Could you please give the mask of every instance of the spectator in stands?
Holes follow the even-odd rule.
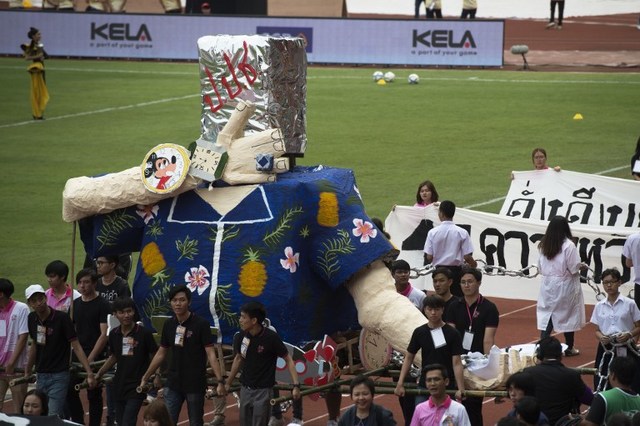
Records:
[[[640,138],[639,136],[636,146],[635,152],[633,156],[631,158],[631,173],[633,178],[640,181]],[[640,26],[639,24],[639,28],[640,30]],[[640,19],[639,22],[640,24]]]
[[[49,99],[49,93],[46,85],[44,64],[44,60],[48,58],[48,55],[44,49],[42,42],[42,37],[41,33],[37,28],[31,27],[28,33],[28,38],[31,40],[29,44],[22,44],[21,46],[25,60],[33,62],[28,67],[27,71],[29,72],[31,80],[30,95],[32,111],[33,120],[44,120],[44,112]]]
[[[585,323],[585,308],[579,273],[580,268],[587,267],[581,263],[567,219],[562,216],[556,216],[550,220],[544,235],[540,241],[539,246],[540,255],[538,262],[538,268],[542,277],[537,306],[537,326],[541,333],[541,339],[550,335],[553,330],[564,333],[566,343],[568,347],[565,352],[564,356],[577,356],[581,352],[574,346],[575,332],[581,329]]]
[[[179,0],[160,0],[162,6],[165,11],[165,13],[172,14],[178,14],[182,12],[182,8]]]
[[[41,390],[37,389],[33,389],[28,391],[24,400],[24,402],[20,410],[21,414],[33,416],[48,416],[48,398],[46,393]]]
[[[380,426],[395,426],[396,422],[393,417],[393,413],[382,406],[373,403],[375,392],[375,386],[373,380],[367,377],[361,375],[354,378],[350,384],[350,392],[354,405],[345,411],[338,423],[339,426],[355,426],[369,424]]]
[[[557,29],[560,30],[562,29],[564,9],[564,0],[550,0],[550,18],[549,22],[546,26],[547,29],[553,28],[556,24],[554,16],[555,16],[555,9],[557,5],[558,10],[558,14]]]
[[[620,294],[619,288],[622,283],[620,272],[613,267],[602,272],[601,279],[607,298],[598,302],[594,308],[590,321],[597,327],[595,333],[598,343],[595,365],[600,371],[594,377],[594,389],[598,391],[606,389],[606,378],[608,374],[608,366],[614,351],[619,355],[627,355],[627,347],[618,345],[633,341],[640,333],[640,310],[632,300]],[[640,390],[638,383],[634,383],[636,392]]]
[[[438,215],[441,223],[428,232],[424,248],[425,264],[431,264],[437,266],[446,266],[452,273],[452,284],[450,288],[451,293],[456,296],[462,296],[462,291],[460,287],[460,281],[462,266],[465,263],[474,268],[478,265],[473,256],[473,246],[468,231],[454,224],[453,219],[456,208],[455,204],[451,201],[446,200],[439,204]]]
[[[640,233],[634,233],[627,238],[623,247],[623,256],[625,260],[625,265],[629,268],[633,268],[634,272],[634,299],[636,304],[640,309]]]
[[[426,385],[430,394],[430,399],[417,405],[411,422],[411,426],[426,426],[437,425],[460,426],[471,426],[469,418],[464,406],[451,398],[446,392],[449,384],[448,374],[446,369],[443,365],[437,364],[432,364],[424,367],[422,373],[425,377]]]
[[[433,203],[438,202],[439,198],[439,195],[434,185],[429,179],[425,181],[420,183],[417,190],[416,197],[416,202],[413,207],[425,207]]]
[[[640,396],[632,390],[631,385],[633,380],[637,373],[637,363],[633,358],[622,356],[618,356],[610,363],[608,380],[612,388],[603,392],[598,393],[594,398],[590,408],[581,426],[595,426],[603,424],[610,425],[612,416],[620,413],[630,416],[635,413],[640,412]]]
[[[443,19],[442,10],[442,0],[425,0],[427,19]]]
[[[549,424],[554,425],[563,417],[579,409],[580,403],[590,405],[593,398],[593,394],[590,388],[585,385],[579,372],[562,364],[562,346],[559,340],[554,337],[546,337],[540,341],[536,356],[539,361],[538,365],[522,370],[533,377],[535,388],[535,396],[543,413],[549,418]]]
[[[425,0],[415,0],[415,12],[414,17],[415,19],[419,19],[420,15],[420,8],[424,3],[425,5]]]
[[[475,19],[477,10],[477,0],[463,0],[463,7],[461,15],[461,19]]]
[[[108,3],[103,0],[87,0],[87,6],[85,10],[87,12],[100,13],[104,13],[109,11],[108,8]]]
[[[27,351],[25,351],[28,335],[28,325],[27,320],[29,313],[29,309],[27,305],[12,298],[14,291],[14,285],[10,280],[0,277],[0,365],[5,369],[0,378],[0,412],[5,412],[3,408],[5,396],[9,387],[9,381],[14,378],[16,368],[24,370],[27,360]],[[15,412],[19,411],[27,392],[27,383],[11,386],[11,393]]]

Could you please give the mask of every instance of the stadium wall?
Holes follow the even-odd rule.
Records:
[[[28,41],[26,35],[30,26],[40,28],[49,55],[75,57],[182,60],[197,60],[196,40],[204,35],[227,34],[236,35],[267,34],[278,36],[300,36],[306,39],[308,61],[312,63],[343,64],[377,64],[423,66],[477,66],[494,67],[503,65],[504,37],[504,20],[442,20],[436,21],[309,18],[241,17],[122,14],[54,13],[0,10],[0,55],[21,55],[20,44]]]

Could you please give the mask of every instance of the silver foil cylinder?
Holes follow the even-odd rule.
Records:
[[[201,37],[198,41],[200,76],[202,100],[202,138],[214,143],[218,134],[229,119],[239,99],[256,103],[256,112],[247,125],[245,133],[257,132],[270,128],[280,128],[284,136],[286,152],[290,154],[303,154],[306,147],[306,72],[307,64],[304,40],[300,38],[258,36],[217,35]]]

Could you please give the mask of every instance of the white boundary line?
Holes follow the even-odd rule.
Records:
[[[151,105],[183,100],[200,96],[200,94],[194,94],[177,97],[167,98],[152,101],[107,108],[96,110],[64,115],[47,118],[46,121],[52,121],[65,119],[110,112],[150,106]],[[30,120],[10,124],[0,125],[0,128],[7,128],[28,125],[36,123],[39,124],[43,121],[34,120]]]

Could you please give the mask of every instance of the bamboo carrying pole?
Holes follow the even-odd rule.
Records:
[[[301,386],[300,397],[307,395],[331,389],[336,388],[342,385],[346,385],[351,382],[352,378],[335,381],[326,385],[316,386]],[[293,399],[292,394],[287,396],[282,396],[278,398],[271,399],[270,404],[274,405]],[[361,375],[368,376],[380,374],[386,372],[388,367],[383,367],[378,369],[366,372]],[[293,385],[284,385],[282,388],[286,390],[287,386],[289,389],[287,390],[293,389]]]

